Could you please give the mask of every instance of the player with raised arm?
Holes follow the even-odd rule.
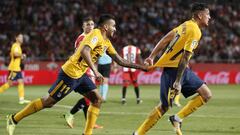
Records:
[[[191,57],[194,51],[197,47],[201,36],[201,32],[200,28],[207,26],[210,18],[209,8],[204,3],[193,3],[191,11],[192,15],[192,19],[185,22],[172,30],[161,39],[156,46],[150,55],[145,61],[145,64],[153,65],[154,58],[166,47],[165,51],[158,61],[154,65],[152,68],[157,67],[162,67],[163,69],[161,80],[161,93],[160,91],[161,103],[155,107],[146,119],[141,125],[133,134],[136,135],[145,135],[157,122],[168,110],[171,105],[176,94],[182,93],[185,98],[189,97],[196,93],[198,94],[190,100],[177,114],[169,117],[169,119],[175,130],[176,134],[182,135],[181,128],[181,124],[184,118],[185,118],[194,112],[203,105],[209,101],[212,95],[210,90],[207,86],[193,71],[188,68],[188,64]]]
[[[111,56],[113,60],[117,62],[119,65],[134,68],[141,69],[146,71],[148,68],[147,66],[131,63],[127,61],[120,57],[114,48],[109,38],[113,37],[116,30],[116,25],[114,17],[108,14],[100,16],[98,24],[98,28],[94,29],[88,34],[84,38],[77,49],[71,57],[64,63],[59,72],[57,80],[55,82],[49,90],[49,95],[45,97],[36,99],[30,103],[24,108],[18,112],[13,115],[8,115],[7,120],[7,131],[9,135],[13,135],[16,126],[22,119],[31,115],[45,108],[50,108],[74,90],[74,91],[83,95],[88,98],[92,102],[88,109],[87,115],[87,119],[84,130],[83,135],[92,135],[92,131],[99,114],[102,100],[95,85],[85,73],[89,66],[92,70],[96,78],[99,82],[103,82],[103,77],[98,71],[94,64],[98,59],[103,54],[104,50]]]

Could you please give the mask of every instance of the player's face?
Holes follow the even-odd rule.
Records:
[[[83,23],[83,27],[84,33],[88,34],[88,33],[92,31],[94,27],[94,22],[92,20],[88,20],[90,21],[87,21]]]
[[[20,34],[16,37],[16,41],[22,44],[23,42],[23,36],[24,35]]]
[[[200,17],[202,25],[204,26],[208,26],[209,22],[210,18],[211,20],[209,9],[206,9],[200,13],[201,15],[200,16],[202,17]]]
[[[106,29],[107,33],[108,38],[109,37],[113,37],[116,30],[116,25],[115,20],[111,19],[107,22],[106,26],[107,25]]]

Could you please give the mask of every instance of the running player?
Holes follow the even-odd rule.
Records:
[[[113,60],[117,62],[119,65],[134,68],[145,70],[149,69],[146,66],[137,64],[131,63],[125,60],[118,55],[111,43],[110,39],[114,34],[116,30],[115,21],[114,17],[111,15],[102,15],[99,20],[98,24],[98,28],[94,29],[88,34],[84,38],[77,49],[74,53],[63,65],[59,73],[56,81],[49,90],[49,94],[47,97],[39,98],[35,100],[30,103],[23,109],[13,115],[8,115],[7,120],[7,131],[9,135],[13,135],[16,126],[22,119],[31,115],[45,108],[50,108],[74,90],[74,91],[83,95],[89,99],[93,103],[89,106],[87,114],[87,118],[83,135],[91,135],[94,126],[100,111],[102,100],[95,85],[85,73],[89,66],[92,70],[96,78],[99,82],[103,82],[103,77],[98,71],[94,64],[98,59],[104,52],[105,49],[110,56],[111,56]]]
[[[141,125],[134,133],[134,135],[145,135],[157,122],[168,110],[171,105],[176,94],[182,93],[184,97],[188,97],[196,93],[198,94],[189,101],[187,105],[182,108],[177,114],[169,117],[169,119],[175,130],[176,134],[182,135],[181,126],[183,119],[190,115],[200,107],[209,101],[212,95],[210,90],[204,82],[188,68],[188,64],[191,57],[194,51],[197,47],[201,36],[201,32],[200,28],[207,26],[210,18],[209,8],[204,4],[200,3],[196,3],[192,5],[191,13],[192,11],[192,19],[187,21],[175,28],[162,38],[158,43],[150,55],[145,61],[146,64],[153,65],[153,61],[157,54],[166,47],[167,47],[164,53],[153,67],[163,67],[163,72],[161,78],[161,93],[160,91],[161,103],[155,107],[145,121]]]
[[[80,110],[82,109],[84,113],[85,119],[87,118],[87,111],[90,105],[90,100],[85,97],[83,97],[78,101],[68,113],[64,114],[64,117],[69,127],[72,128],[74,127],[74,114],[75,114]],[[78,36],[77,40],[76,40],[74,45],[75,47],[75,49],[77,49],[80,43],[88,33],[90,33],[94,28],[94,22],[92,18],[91,17],[87,17],[83,19],[82,30],[83,28],[83,33]],[[93,71],[89,68],[88,69],[86,72],[86,73],[91,79],[95,84],[95,79]],[[103,128],[103,127],[96,124],[95,123],[94,128]]]

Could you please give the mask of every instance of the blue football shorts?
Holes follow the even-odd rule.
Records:
[[[96,89],[96,86],[89,77],[85,74],[81,77],[77,79],[74,79],[65,74],[63,70],[61,69],[59,72],[57,80],[55,82],[48,91],[50,96],[52,97],[57,101],[59,101],[74,90],[76,92],[80,94],[83,94],[93,90]]]
[[[168,106],[173,103],[168,103],[170,102],[169,97],[170,99],[169,94],[170,91],[173,87],[173,83],[175,82],[177,73],[177,68],[164,68],[161,76],[160,93],[160,99],[164,107],[170,107]],[[191,96],[196,93],[196,92],[204,83],[191,69],[187,68],[186,68],[182,77],[181,82],[182,87],[181,92],[185,98]]]

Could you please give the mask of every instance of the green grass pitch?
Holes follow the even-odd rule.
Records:
[[[212,100],[206,105],[184,120],[182,129],[184,135],[240,135],[240,85],[215,85],[210,86],[213,96]],[[131,135],[134,130],[142,123],[148,114],[159,101],[159,85],[148,85],[144,86],[141,86],[141,96],[143,100],[143,104],[137,105],[135,95],[132,87],[129,87],[127,94],[127,104],[122,106],[120,102],[121,98],[121,86],[110,86],[107,102],[102,105],[101,113],[98,118],[97,123],[105,127],[102,129],[95,129],[93,134],[100,135]],[[53,108],[44,110],[22,120],[17,126],[15,131],[15,135],[81,135],[84,125],[85,120],[81,111],[75,115],[75,128],[71,129],[66,126],[65,121],[62,116],[65,112],[69,111],[70,106],[74,105],[81,96],[73,92],[60,102]],[[6,115],[13,113],[24,107],[26,105],[18,105],[17,87],[12,87],[4,93],[0,95],[0,135],[7,135],[6,130]],[[177,112],[181,108],[174,107],[147,133],[150,135],[174,135],[171,125],[167,120],[168,116]],[[49,86],[26,86],[25,90],[26,98],[31,100],[46,95]],[[184,104],[190,99],[181,98],[181,103]]]

